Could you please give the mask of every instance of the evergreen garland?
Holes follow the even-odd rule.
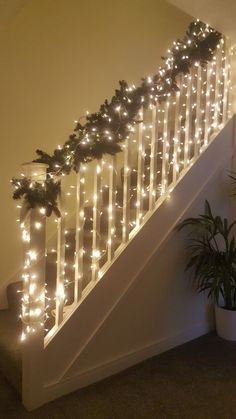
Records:
[[[44,208],[47,216],[49,216],[54,212],[57,217],[60,217],[60,212],[58,208],[57,199],[60,192],[60,181],[54,182],[53,183],[51,179],[47,179],[44,183],[38,182],[32,182],[32,180],[26,177],[19,179],[13,178],[11,181],[15,188],[13,195],[13,199],[25,199],[26,209],[35,208],[37,207]]]
[[[68,174],[73,170],[78,172],[81,163],[87,163],[95,159],[101,159],[105,154],[114,155],[122,150],[120,143],[130,136],[135,125],[140,122],[137,115],[142,107],[146,108],[152,104],[161,103],[174,93],[178,91],[177,78],[180,74],[188,74],[192,66],[197,63],[203,66],[213,59],[214,53],[223,35],[202,22],[198,20],[190,24],[183,40],[178,40],[173,43],[172,49],[168,51],[167,57],[161,57],[166,62],[153,77],[143,78],[140,87],[129,87],[126,81],[119,81],[119,87],[109,103],[107,99],[100,107],[99,111],[86,116],[86,121],[84,125],[77,123],[73,133],[61,148],[57,148],[51,156],[42,150],[36,150],[37,157],[34,162],[48,164],[46,183],[42,184],[26,178],[12,179],[15,190],[13,194],[14,199],[23,198],[25,204],[29,209],[38,206],[44,207],[48,216],[53,212],[60,217],[57,200],[60,189],[60,176]]]

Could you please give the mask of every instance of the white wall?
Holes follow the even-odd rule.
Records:
[[[170,5],[161,0],[121,0],[117,1],[103,0],[96,2],[89,0],[36,0],[25,2],[25,7],[12,14],[10,12],[0,32],[0,51],[1,55],[0,78],[1,161],[0,170],[0,229],[1,233],[0,252],[0,286],[10,280],[17,279],[22,256],[19,230],[15,221],[18,215],[11,197],[12,191],[9,181],[11,177],[17,173],[21,163],[32,160],[37,147],[50,152],[59,144],[64,142],[73,129],[75,119],[84,114],[86,110],[96,111],[105,98],[110,98],[116,87],[119,79],[125,79],[129,82],[138,82],[142,76],[154,73],[160,62],[160,57],[177,37],[182,37],[191,18]]]

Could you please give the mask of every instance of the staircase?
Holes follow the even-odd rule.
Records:
[[[125,295],[132,284],[148,263],[151,258],[169,237],[175,225],[222,165],[223,158],[232,158],[232,145],[229,139],[223,143],[219,134],[223,129],[229,137],[232,127],[226,124],[230,117],[230,51],[225,40],[222,40],[213,61],[202,67],[196,64],[189,74],[179,78],[180,90],[174,95],[170,95],[167,102],[142,108],[139,113],[140,122],[134,131],[132,137],[125,140],[122,153],[80,166],[79,173],[61,178],[60,218],[46,219],[43,209],[32,209],[21,221],[22,237],[25,249],[24,279],[7,287],[8,309],[0,311],[0,369],[23,396],[24,405],[31,409],[66,392],[93,382],[93,378],[85,379],[77,374],[77,363],[81,354]],[[46,175],[46,166],[38,162],[25,166],[25,172],[33,181],[44,182]],[[22,324],[18,317],[21,305]],[[168,204],[169,200],[174,201],[174,207]],[[19,333],[23,342],[19,344]],[[212,168],[211,161],[216,163]]]

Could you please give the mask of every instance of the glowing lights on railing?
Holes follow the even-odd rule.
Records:
[[[30,236],[28,232],[26,231],[28,230],[23,229],[22,234],[22,240],[25,242],[30,242]]]
[[[31,283],[29,287],[29,295],[31,296],[35,293],[36,289],[36,284],[35,283]]]
[[[35,261],[37,258],[37,254],[34,250],[30,250],[28,253],[29,256],[32,261]]]
[[[95,258],[100,258],[101,256],[101,251],[97,249],[94,249],[92,252],[92,257]]]
[[[125,198],[123,189],[121,201],[117,190],[114,186],[114,199],[110,199],[110,191],[113,185],[110,176],[116,169],[109,158],[99,161],[91,170],[91,178],[96,175],[98,179],[97,189],[87,199],[87,172],[91,169],[82,164],[79,173],[79,180],[84,198],[83,207],[79,206],[77,218],[78,222],[76,234],[82,234],[85,229],[84,225],[91,225],[88,230],[93,239],[93,244],[82,243],[75,253],[75,260],[64,262],[63,271],[67,274],[68,269],[76,269],[75,261],[83,264],[83,257],[89,261],[84,270],[79,266],[77,279],[84,280],[83,272],[96,271],[96,279],[101,277],[100,265],[105,261],[112,262],[114,254],[108,258],[109,250],[117,237],[119,243],[124,236],[123,244],[129,240],[129,232],[141,225],[148,209],[143,205],[152,194],[154,204],[160,197],[164,199],[169,198],[175,183],[184,172],[203,151],[210,140],[212,135],[222,128],[230,114],[230,106],[229,95],[232,87],[230,83],[230,65],[224,51],[222,40],[218,48],[221,60],[219,73],[217,57],[208,67],[201,67],[196,62],[191,74],[183,77],[182,90],[177,92],[175,98],[170,97],[165,104],[151,105],[146,114],[140,111],[138,115],[139,123],[134,127],[128,127],[130,132],[130,143],[133,147],[131,160],[127,159],[126,163],[123,168],[122,181],[124,187],[124,179],[128,180]],[[40,293],[37,286],[38,276],[32,267],[37,265],[39,258],[38,250],[30,242],[30,231],[37,230],[36,234],[40,234],[44,224],[37,220],[33,225],[34,229],[30,230],[21,222],[22,240],[26,246],[24,272],[22,276],[25,286],[22,296],[22,320],[25,325],[21,338],[24,342],[28,333],[35,331],[37,323],[43,324],[48,315],[39,307],[32,306],[32,301],[37,302],[44,301],[45,297],[44,292]],[[67,286],[72,282],[70,278],[58,285],[55,295],[46,295],[46,300],[58,301],[61,306],[65,304]],[[107,223],[107,233],[102,242],[99,222],[102,215]],[[68,230],[65,230],[65,247],[70,252],[74,251]],[[71,185],[65,192],[68,197],[74,198],[77,186]],[[140,164],[142,172],[139,176],[139,185],[137,185],[137,166],[138,157],[140,162],[145,162],[144,167]],[[104,187],[110,202],[103,205],[102,194]],[[84,204],[90,205],[93,210],[92,216],[87,215]],[[154,123],[149,118],[156,105],[156,118]],[[119,106],[114,109],[125,117],[127,112]],[[155,172],[150,171],[150,160],[155,160]],[[125,155],[129,147],[127,142],[121,145]],[[151,150],[153,138],[156,142],[155,155]],[[46,211],[42,206],[39,211],[41,215],[45,215]],[[153,83],[152,77],[147,78],[148,83]],[[127,210],[125,219],[123,215],[125,205]],[[110,134],[107,129],[105,134],[109,140]],[[57,253],[53,246],[50,253]],[[142,141],[138,141],[138,135],[142,135]],[[150,187],[151,181],[156,188]],[[128,212],[133,209],[132,217]],[[116,211],[123,216],[117,216]],[[96,216],[98,221],[93,223]],[[185,122],[189,118],[189,125]],[[68,219],[72,215],[68,212]],[[134,175],[135,186],[132,179]]]
[[[42,223],[40,222],[35,222],[35,224],[34,224],[36,229],[38,230],[42,228]]]
[[[64,286],[63,284],[59,284],[58,288],[57,286],[56,296],[59,302],[59,304],[63,302],[64,301],[66,296]]]

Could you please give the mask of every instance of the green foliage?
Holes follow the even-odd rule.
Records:
[[[151,104],[166,101],[169,96],[179,90],[176,77],[180,74],[188,74],[191,68],[196,62],[203,66],[212,60],[214,53],[221,38],[221,34],[202,22],[196,21],[190,24],[183,40],[177,40],[169,51],[167,57],[162,57],[165,63],[153,77],[143,78],[140,87],[129,87],[125,80],[119,81],[119,88],[115,92],[110,102],[106,100],[100,107],[99,111],[86,116],[86,120],[84,125],[78,122],[73,132],[63,146],[55,150],[52,155],[40,150],[36,150],[37,156],[34,162],[48,164],[48,189],[45,193],[46,207],[50,207],[49,201],[53,201],[53,208],[57,206],[54,195],[55,190],[51,185],[52,179],[65,174],[69,174],[71,170],[78,171],[81,163],[87,163],[95,159],[101,159],[105,154],[114,155],[122,150],[120,143],[130,136],[135,125],[141,122],[137,116],[142,106],[146,108]],[[17,199],[22,196],[29,208],[42,204],[42,192],[39,184],[30,182],[32,187],[25,189],[25,179],[18,178],[17,183],[25,192],[21,195],[15,192],[13,198]],[[32,189],[36,189],[35,194],[32,193]],[[17,182],[13,179],[13,186]]]
[[[21,183],[17,179],[13,178],[12,183],[15,187],[13,195],[13,199],[17,200],[23,198],[27,197],[26,201],[28,209],[32,208],[39,207],[45,208],[46,215],[49,216],[54,212],[57,217],[60,217],[60,212],[58,208],[57,201],[58,194],[60,193],[60,182],[54,182],[50,179],[46,180],[43,184],[39,182],[35,182],[32,184],[31,180],[26,178],[21,179]]]
[[[177,226],[177,230],[190,229],[189,242],[188,248],[189,256],[188,262],[186,266],[186,270],[192,270],[196,287],[199,292],[208,291],[208,297],[212,297],[215,303],[219,304],[221,295],[223,297],[225,308],[233,310],[236,309],[236,245],[233,233],[233,228],[236,222],[229,224],[227,219],[219,216],[213,216],[210,205],[206,200],[206,214],[193,218],[187,218]]]

